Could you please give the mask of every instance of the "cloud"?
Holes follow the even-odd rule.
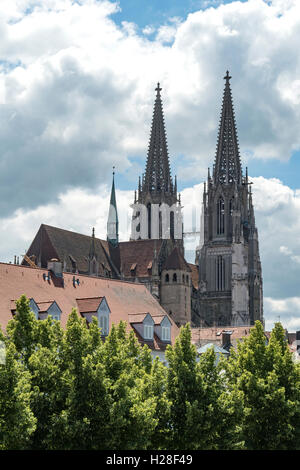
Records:
[[[274,322],[280,318],[284,326],[293,331],[300,328],[300,316],[299,277],[300,271],[299,260],[294,257],[300,257],[300,190],[293,191],[277,179],[260,178],[251,178],[253,182],[253,194],[256,222],[258,228],[260,252],[262,264],[264,288],[264,314],[267,329],[271,329]],[[13,261],[14,255],[20,256],[27,250],[41,223],[52,225],[90,235],[92,227],[96,227],[96,236],[106,240],[106,227],[109,204],[110,190],[107,185],[100,185],[94,192],[83,189],[71,189],[59,195],[58,202],[40,206],[32,210],[19,209],[10,217],[0,219],[0,259],[7,262]],[[181,196],[184,217],[185,247],[186,258],[192,263],[195,259],[195,250],[199,243],[200,220],[203,184],[197,184],[182,191]],[[129,239],[133,197],[133,191],[117,191],[117,202],[119,218],[120,240],[125,241]]]
[[[208,165],[212,165],[217,135],[217,124],[220,113],[224,71],[229,68],[233,76],[232,85],[243,161],[255,158],[273,158],[287,159],[300,145],[298,127],[300,108],[297,104],[300,99],[299,82],[300,61],[297,47],[300,37],[300,3],[295,1],[286,2],[255,0],[220,5],[190,14],[186,19],[170,18],[166,24],[161,26],[153,40],[148,40],[149,27],[141,37],[134,23],[125,22],[119,27],[114,21],[114,14],[121,7],[109,1],[84,0],[75,3],[70,0],[47,0],[43,2],[26,0],[3,0],[0,5],[0,29],[2,41],[0,47],[0,98],[1,102],[0,125],[0,215],[7,217],[18,208],[31,209],[57,200],[59,194],[76,187],[94,190],[101,184],[106,183],[113,164],[117,165],[119,172],[136,180],[138,171],[144,166],[152,113],[155,82],[161,81],[171,162],[182,183],[199,182],[205,176]]]
[[[296,331],[300,330],[300,297],[294,297],[283,299],[273,299],[265,296],[264,301],[264,314],[266,319],[265,326],[267,331],[269,331],[274,327],[274,323],[280,321],[283,325],[289,332]]]
[[[184,19],[167,22],[155,31],[146,27],[140,36],[137,26],[127,21],[118,26],[114,21],[114,14],[120,8],[116,2],[85,0],[78,2],[67,0],[1,0],[0,5],[0,195],[1,260],[12,260],[14,254],[21,254],[28,246],[41,223],[47,223],[89,234],[95,224],[97,235],[104,237],[112,166],[116,165],[124,187],[135,189],[138,174],[144,169],[152,114],[155,84],[160,81],[163,88],[162,93],[171,164],[178,177],[179,186],[188,186],[181,194],[186,213],[185,232],[197,230],[201,204],[202,182],[214,160],[223,86],[222,79],[226,70],[230,70],[241,152],[243,162],[272,158],[287,160],[300,146],[299,122],[300,114],[300,61],[297,45],[300,41],[300,2],[295,0],[252,0],[227,4],[211,0],[210,8],[190,14]],[[253,178],[255,212],[258,227],[266,298],[284,302],[297,298],[300,255],[300,189],[294,191],[279,179]],[[126,219],[121,237],[128,238],[128,206],[132,201],[132,191],[123,191],[117,201]],[[186,245],[191,261],[197,240],[186,238]],[[276,307],[267,300],[265,308],[267,318],[273,318]]]
[[[1,261],[12,262],[15,255],[20,256],[24,254],[30,245],[41,224],[42,223],[89,235],[92,233],[92,227],[95,227],[95,233],[97,237],[106,240],[107,233],[106,228],[110,197],[110,188],[102,184],[94,193],[83,189],[71,189],[66,192],[59,195],[57,202],[45,205],[41,205],[33,210],[18,209],[12,216],[0,219],[0,228],[1,238],[0,257]],[[128,240],[130,233],[131,212],[130,205],[133,201],[133,191],[116,191],[120,231],[119,230],[120,240]]]

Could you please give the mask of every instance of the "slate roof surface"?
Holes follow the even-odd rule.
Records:
[[[152,263],[155,253],[155,248],[158,256],[163,240],[155,240],[149,239],[147,240],[141,240],[125,242],[120,242],[119,245],[121,264],[121,271],[126,278],[135,277],[133,276],[142,277],[148,277],[152,275],[152,272],[150,266],[152,267]],[[131,267],[136,264],[134,275],[131,271]]]
[[[78,301],[105,297],[111,312],[110,317],[110,328],[113,323],[117,324],[122,320],[127,322],[127,330],[130,332],[129,315],[144,312],[149,312],[151,316],[168,316],[165,311],[150,293],[145,286],[141,284],[77,274],[81,284],[73,286],[73,273],[63,273],[64,284],[57,284],[52,275],[49,282],[44,280],[43,275],[49,272],[44,269],[36,269],[26,266],[0,263],[0,325],[4,330],[8,322],[13,316],[12,309],[12,299],[17,299],[23,294],[34,299],[36,303],[55,301],[62,312],[61,317],[61,324],[64,328],[72,308],[78,308]],[[168,317],[171,323],[171,341],[173,342],[180,331],[172,319]],[[165,346],[156,339],[151,346],[155,349],[164,349]]]
[[[72,261],[76,261],[76,267],[80,273],[87,273],[89,268],[88,259],[92,237],[52,226],[42,224],[31,245],[27,253],[28,257],[34,254],[37,259],[40,254],[41,256],[42,267],[47,268],[47,261],[53,258],[59,259],[62,263],[66,262],[68,266],[72,267]],[[106,249],[107,247],[105,242],[95,237],[95,249],[97,260],[100,264],[100,270],[106,270],[114,274],[115,271],[109,259]]]
[[[190,266],[189,265],[185,260],[181,253],[180,252],[179,248],[176,246],[168,257],[163,265],[162,269],[165,270],[176,270],[178,269],[190,272],[191,270]]]

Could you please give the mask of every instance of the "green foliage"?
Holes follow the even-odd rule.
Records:
[[[88,327],[85,320],[79,317],[75,309],[70,313],[65,331],[61,328],[60,323],[50,318],[38,322],[30,310],[28,300],[23,295],[17,303],[17,313],[7,328],[6,336],[0,332],[0,340],[6,344],[6,363],[0,366],[0,449],[69,449],[98,450],[173,449],[179,450],[210,449],[299,449],[300,409],[300,369],[292,360],[281,324],[276,324],[268,344],[261,324],[257,322],[249,337],[240,343],[236,352],[232,350],[230,360],[221,360],[217,365],[213,348],[198,358],[195,346],[191,344],[191,332],[189,324],[182,328],[174,346],[168,346],[166,351],[167,367],[157,358],[153,360],[150,348],[140,345],[133,331],[128,332],[126,324],[112,325],[108,336],[104,342],[95,317]]]
[[[213,349],[207,351],[197,363],[196,347],[191,344],[191,334],[190,325],[181,328],[181,332],[175,343],[174,348],[169,347],[167,353],[169,363],[168,374],[168,397],[171,403],[171,429],[169,437],[168,448],[191,450],[223,449],[240,447],[238,439],[238,421],[241,417],[240,398],[237,390],[226,387],[221,368],[216,365],[216,359]]]
[[[300,382],[299,369],[293,362],[281,324],[277,323],[273,329],[268,345],[265,337],[262,324],[257,321],[248,338],[238,344],[238,353],[232,354],[227,364],[227,372],[230,382],[235,384],[239,391],[242,392],[244,412],[242,423],[242,434],[247,449],[294,449],[299,447],[299,428]]]
[[[31,390],[30,387],[30,373],[26,371],[17,354],[14,345],[10,344],[7,348],[6,353],[6,363],[0,366],[0,450],[17,450],[29,448],[30,438],[34,431],[36,426],[36,419],[30,407]]]

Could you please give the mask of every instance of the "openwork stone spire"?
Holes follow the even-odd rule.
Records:
[[[231,79],[227,70],[225,78],[225,85],[219,131],[213,178],[215,183],[228,184],[234,183],[241,184],[242,176],[242,172],[239,153],[238,142],[231,92],[229,80]]]
[[[142,182],[142,192],[152,194],[164,192],[165,193],[173,194],[174,190],[170,169],[166,136],[161,97],[160,92],[162,90],[158,82],[156,90],[156,96],[153,115],[150,139],[147,158],[146,168],[146,172]]]

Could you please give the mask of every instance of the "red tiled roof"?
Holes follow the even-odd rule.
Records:
[[[161,323],[161,322],[166,315],[152,315],[153,321],[154,319],[154,324],[156,325],[160,325]]]
[[[190,268],[192,272],[191,276],[193,288],[198,289],[199,277],[199,267],[197,265],[190,263],[188,263]]]
[[[44,280],[43,275],[49,272],[44,269],[36,269],[19,265],[0,263],[0,324],[4,330],[8,322],[12,317],[11,305],[12,299],[17,299],[23,294],[37,302],[49,302],[55,300],[62,312],[61,317],[61,324],[64,328],[72,308],[78,308],[78,299],[92,299],[96,297],[105,297],[111,312],[110,317],[110,325],[113,323],[117,324],[122,320],[127,322],[127,331],[131,329],[129,322],[129,315],[148,311],[152,317],[168,315],[143,284],[80,275],[76,275],[80,281],[80,285],[73,285],[73,273],[63,273],[64,281],[63,285],[56,283],[52,275],[49,282]],[[171,324],[172,344],[180,331],[173,320],[169,317]],[[154,342],[153,348],[160,348],[160,343]]]
[[[142,323],[147,315],[147,313],[138,313],[136,314],[130,314],[128,315],[129,323]]]
[[[78,307],[78,310],[80,313],[97,312],[99,306],[103,298],[104,297],[97,297],[93,298],[88,298],[76,299]]]
[[[231,341],[240,339],[250,334],[250,332],[253,326],[247,326],[233,327],[229,326],[227,327],[219,327],[197,328],[192,328],[191,331],[192,339],[192,343],[196,344],[202,341],[221,339],[223,332],[230,331],[233,333],[230,336]]]
[[[54,301],[52,300],[53,301],[41,302],[36,302],[39,309],[40,314],[41,313],[44,313],[48,311],[49,307],[50,308]]]

